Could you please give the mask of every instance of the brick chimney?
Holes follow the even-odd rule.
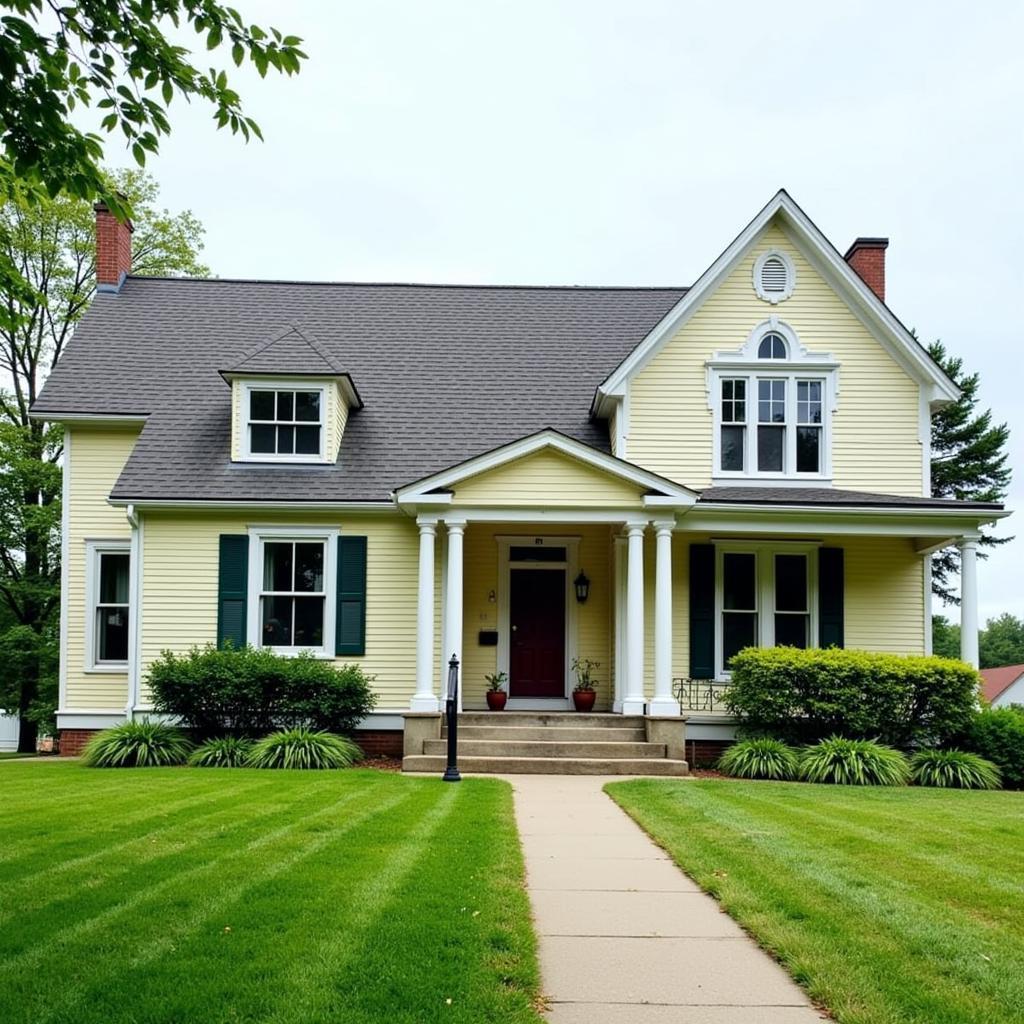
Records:
[[[131,238],[134,228],[130,221],[120,222],[103,202],[97,202],[94,206],[96,217],[96,265],[97,289],[103,291],[118,291],[123,283],[124,276],[131,272]]]
[[[889,242],[888,238],[860,237],[853,242],[844,256],[845,260],[875,294],[884,302],[885,298],[885,255]]]

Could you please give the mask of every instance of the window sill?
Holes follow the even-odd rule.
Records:
[[[808,486],[828,488],[832,488],[833,480],[831,476],[816,474],[786,475],[759,474],[755,475],[739,473],[732,474],[726,473],[719,473],[712,476],[712,486],[725,487],[731,486],[772,487],[797,487]]]
[[[303,648],[289,647],[264,646],[260,649],[285,657],[297,657],[300,655],[310,655],[318,660],[335,660],[337,656],[324,648],[315,648],[301,647]]]
[[[246,455],[231,461],[235,464],[281,465],[288,466],[301,465],[305,466],[314,465],[330,465],[333,461],[321,456],[288,457],[265,455]]]
[[[128,671],[128,667],[127,663],[113,663],[108,665],[104,664],[88,666],[83,669],[86,674],[106,675],[127,675]]]

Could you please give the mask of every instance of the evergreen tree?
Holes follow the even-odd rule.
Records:
[[[931,436],[931,484],[933,497],[990,502],[1002,501],[1011,482],[1006,446],[1010,432],[1006,423],[993,427],[991,410],[977,411],[979,375],[965,373],[962,359],[949,355],[941,341],[936,341],[927,348],[931,356],[963,392],[960,399],[942,409],[932,417]],[[934,554],[932,561],[932,591],[946,603],[959,604],[959,599],[950,582],[959,572],[960,551],[954,546]],[[996,537],[983,530],[980,545],[990,547],[1007,543],[1012,537]],[[978,556],[987,557],[983,551]]]
[[[932,619],[932,651],[934,655],[947,658],[959,659],[961,647],[960,636],[960,626],[950,621],[945,615],[935,614]]]

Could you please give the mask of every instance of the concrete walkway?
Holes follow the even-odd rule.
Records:
[[[515,810],[526,863],[528,889],[539,939],[542,991],[549,999],[551,1024],[811,1024],[822,1019],[796,984],[705,894],[601,790],[609,778],[589,776],[520,776],[505,776],[515,789]]]

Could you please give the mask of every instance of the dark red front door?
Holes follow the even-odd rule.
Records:
[[[511,573],[510,623],[511,627],[510,671],[510,697],[565,697],[565,604],[566,578],[564,569],[514,569]]]

